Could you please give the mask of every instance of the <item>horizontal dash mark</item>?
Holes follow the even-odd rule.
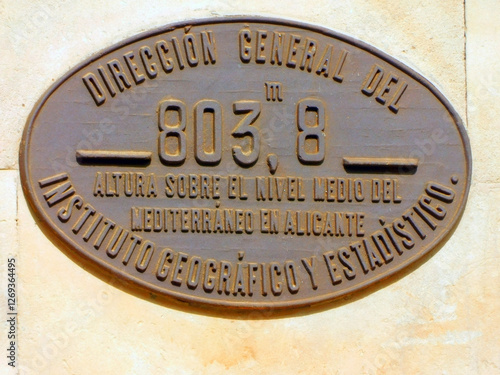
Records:
[[[152,157],[152,152],[144,151],[126,151],[104,150],[76,150],[76,158],[79,164],[88,165],[146,165],[150,164]]]
[[[418,159],[414,158],[386,158],[364,157],[344,157],[343,162],[344,168],[351,173],[376,173],[399,174],[414,174],[418,166]]]

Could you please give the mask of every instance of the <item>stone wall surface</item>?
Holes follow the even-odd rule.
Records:
[[[393,3],[370,0],[332,1],[276,1],[258,0],[242,3],[228,0],[210,1],[54,1],[0,0],[0,74],[0,116],[2,135],[0,139],[0,315],[0,350],[7,350],[6,259],[15,256],[18,273],[18,367],[10,368],[4,355],[0,355],[0,373],[14,374],[261,374],[500,374],[500,177],[499,170],[500,88],[500,3],[495,0],[402,0]],[[271,311],[236,315],[204,313],[186,306],[163,306],[132,295],[114,286],[115,280],[100,280],[69,259],[41,232],[20,188],[18,169],[18,148],[25,122],[34,104],[53,82],[78,63],[107,46],[144,31],[185,19],[252,14],[288,18],[319,25],[356,37],[392,55],[430,79],[452,103],[466,124],[473,153],[473,180],[466,210],[452,237],[431,258],[395,277],[321,308],[299,310],[276,317]]]

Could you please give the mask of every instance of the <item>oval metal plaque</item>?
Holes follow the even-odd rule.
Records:
[[[42,97],[28,121],[21,146],[21,173],[24,192],[41,223],[71,255],[143,291],[191,302],[246,308],[281,307],[306,305],[328,300],[354,291],[394,274],[437,246],[453,228],[464,209],[471,173],[471,158],[468,140],[461,120],[445,98],[425,78],[389,56],[364,43],[323,28],[279,20],[259,18],[222,18],[173,25],[132,38],[97,54],[65,75]]]

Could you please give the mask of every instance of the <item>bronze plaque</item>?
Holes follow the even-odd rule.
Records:
[[[393,58],[360,41],[320,27],[276,19],[232,17],[176,24],[142,34],[102,51],[70,71],[42,97],[29,118],[22,140],[20,162],[23,190],[43,228],[70,255],[100,274],[117,277],[136,290],[190,302],[241,308],[278,308],[313,304],[350,293],[396,273],[436,247],[453,230],[464,208],[471,177],[471,157],[468,139],[461,120],[448,101],[426,79]]]

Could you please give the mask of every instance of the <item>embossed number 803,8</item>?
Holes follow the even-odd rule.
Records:
[[[195,158],[200,165],[217,165],[222,159],[222,108],[218,101],[205,99],[198,102],[194,107],[194,148]],[[297,124],[299,132],[297,136],[297,156],[302,164],[317,164],[323,162],[325,153],[325,117],[323,103],[317,99],[310,98],[301,100],[297,105]],[[182,164],[186,158],[186,133],[187,111],[186,106],[181,100],[169,99],[159,103],[158,119],[160,132],[159,137],[159,157],[163,164],[170,165]],[[243,167],[249,167],[257,162],[260,151],[260,134],[258,128],[254,126],[261,112],[261,102],[248,100],[233,102],[233,113],[239,115],[245,115],[236,126],[231,135],[236,138],[250,137],[250,147],[245,152],[241,146],[232,146],[232,153],[234,160]],[[316,149],[311,152],[306,152],[306,143],[307,139],[313,139],[317,145]],[[311,124],[305,119],[312,117],[306,115],[312,111],[315,124]],[[206,117],[210,126],[205,129]],[[207,151],[206,143],[210,143],[211,147]]]

